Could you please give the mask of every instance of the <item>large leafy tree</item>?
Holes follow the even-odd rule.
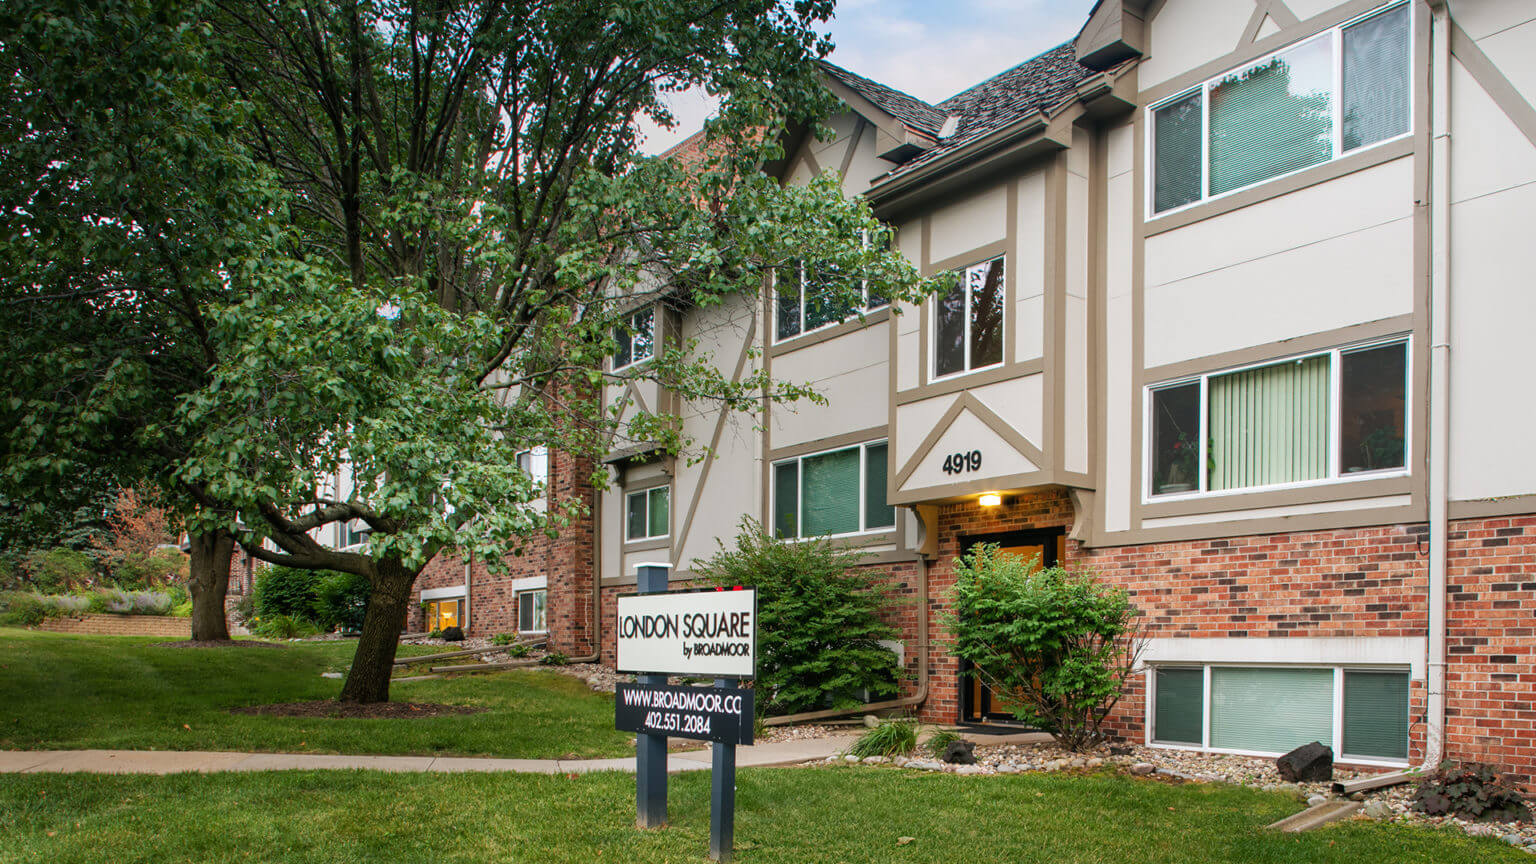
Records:
[[[262,167],[230,142],[240,111],[213,85],[203,11],[194,0],[15,0],[0,7],[0,217],[0,330],[6,343],[7,397],[0,405],[4,495],[19,515],[69,511],[92,489],[143,481],[161,486],[183,514],[207,502],[175,475],[199,431],[177,422],[179,400],[212,382],[208,371],[218,354],[209,314],[235,299],[230,264],[261,255],[271,239],[265,217],[275,212],[277,190]],[[196,639],[228,639],[222,601],[234,535],[211,523],[192,533],[193,634]]]

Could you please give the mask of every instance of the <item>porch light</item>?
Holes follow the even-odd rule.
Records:
[[[1002,497],[1000,493],[992,492],[989,492],[980,494],[979,504],[984,507],[994,507],[1002,504]]]

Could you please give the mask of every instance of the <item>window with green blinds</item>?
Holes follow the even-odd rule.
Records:
[[[1407,133],[1411,114],[1409,12],[1408,5],[1400,5],[1346,27],[1342,32],[1342,150],[1348,151]]]
[[[885,442],[866,446],[865,521],[865,530],[877,528],[894,526],[895,522],[894,506],[887,503],[886,491],[888,472],[887,460],[888,456],[888,446]]]
[[[627,496],[626,531],[626,539],[643,539],[646,535],[647,522],[646,515],[646,498],[644,493],[637,493]]]
[[[1203,194],[1202,152],[1203,101],[1201,92],[1197,91],[1155,110],[1153,117],[1154,212],[1160,212],[1200,200]]]
[[[880,441],[781,461],[774,464],[772,509],[775,537],[803,537],[850,534],[892,528],[895,524],[895,510],[886,500],[888,443]]]
[[[1325,478],[1329,473],[1329,356],[1323,355],[1210,378],[1209,385],[1209,489],[1221,490]]]
[[[799,460],[792,460],[774,465],[774,506],[773,529],[776,536],[782,538],[799,536]]]
[[[626,539],[632,541],[666,536],[669,532],[670,524],[670,493],[668,487],[662,486],[629,494],[626,499],[626,514],[625,525]]]
[[[1200,668],[1158,668],[1155,673],[1154,740],[1161,743],[1202,744],[1202,734],[1204,690],[1204,670]]]
[[[849,449],[805,458],[802,462],[802,510],[801,514],[803,533],[808,536],[850,533],[859,531],[860,507],[859,448]]]
[[[1211,670],[1211,717],[1210,744],[1213,748],[1282,753],[1312,741],[1333,742],[1333,669],[1243,668],[1216,667]]]
[[[669,508],[670,497],[668,488],[662,487],[649,491],[648,518],[648,536],[653,537],[666,536],[669,532],[670,519]]]
[[[1344,674],[1344,705],[1342,753],[1353,756],[1389,759],[1406,759],[1408,754],[1409,698],[1409,676],[1407,672],[1363,671],[1348,670]]]
[[[1331,159],[1332,153],[1332,40],[1326,37],[1303,44],[1238,73],[1225,77],[1210,87],[1209,150],[1209,194],[1217,195]]]

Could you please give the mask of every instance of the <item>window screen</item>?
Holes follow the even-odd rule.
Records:
[[[1333,669],[1235,668],[1217,667],[1212,669],[1210,745],[1214,748],[1283,753],[1313,741],[1328,743],[1333,740]]]
[[[1329,475],[1329,356],[1322,355],[1209,378],[1209,432],[1210,444],[1209,489],[1220,490],[1324,478]]]
[[[1340,440],[1341,472],[1348,473],[1405,467],[1404,421],[1405,417],[1407,360],[1405,343],[1341,353]]]
[[[1155,673],[1154,741],[1198,745],[1202,743],[1203,703],[1204,699],[1204,670],[1199,668],[1190,669],[1158,668]]]
[[[1154,111],[1154,212],[1160,212],[1199,200],[1202,196],[1202,94],[1198,90]]]
[[[1345,671],[1344,676],[1344,722],[1342,752],[1349,755],[1390,759],[1407,759],[1409,715],[1409,675],[1405,672]]]
[[[1342,29],[1342,150],[1347,151],[1394,137],[1408,131],[1410,114],[1410,71],[1409,8],[1405,3]]]
[[[1216,195],[1331,159],[1332,155],[1332,35],[1307,42],[1218,81],[1210,87],[1209,152],[1209,194]]]

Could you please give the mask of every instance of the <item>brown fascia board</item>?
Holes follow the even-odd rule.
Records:
[[[822,79],[825,86],[841,101],[856,113],[875,125],[877,131],[876,144],[877,155],[889,161],[902,162],[937,145],[935,139],[910,127],[847,85],[823,73]]]
[[[1074,42],[1076,58],[1081,65],[1098,70],[1106,70],[1129,59],[1141,56],[1145,47],[1145,20],[1149,8],[1155,0],[1099,0]]]

